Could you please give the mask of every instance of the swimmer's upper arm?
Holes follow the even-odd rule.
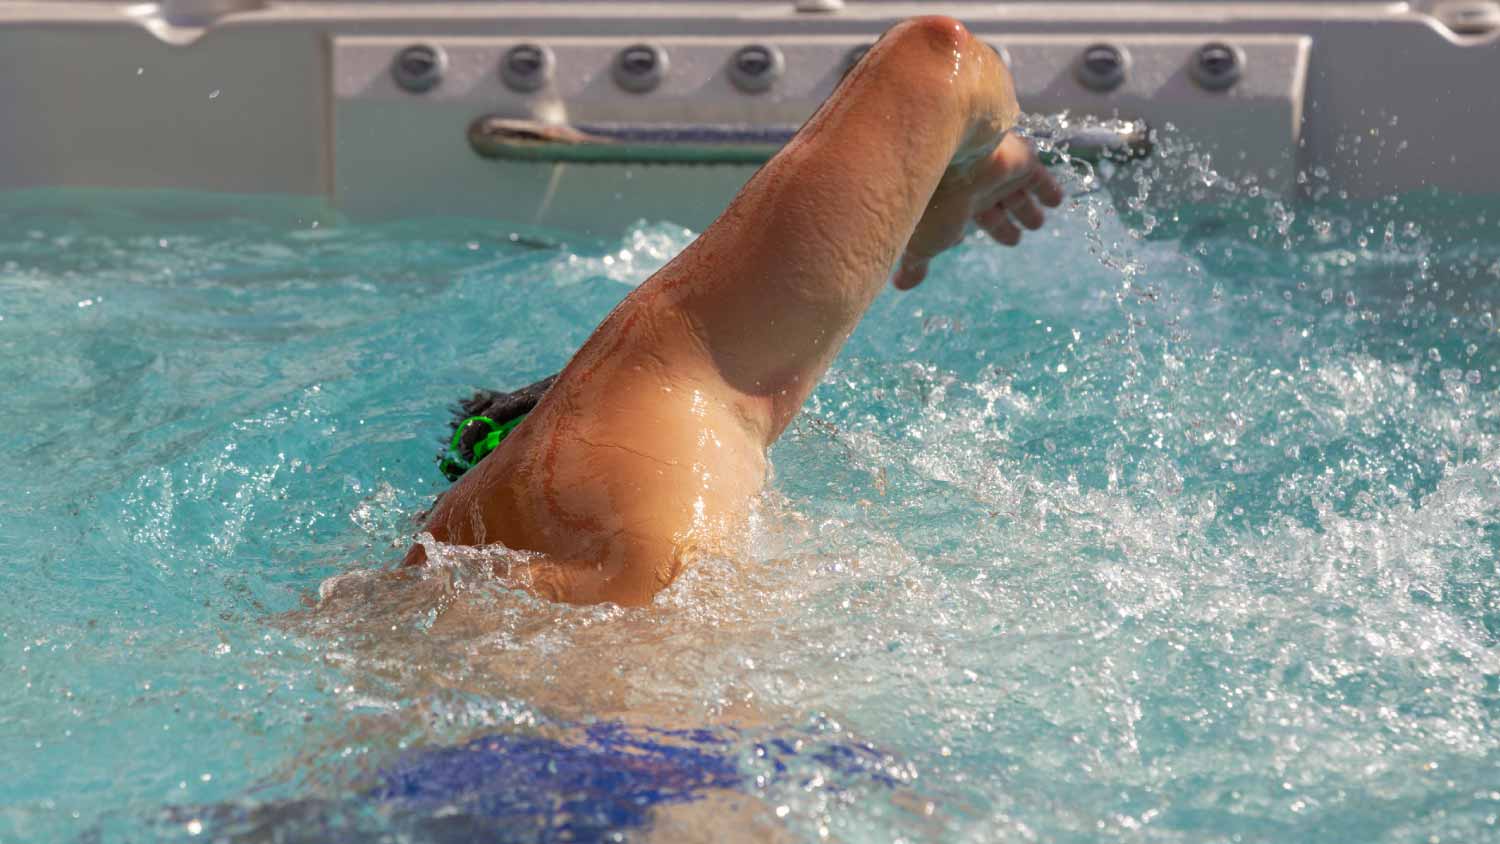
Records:
[[[682,375],[664,380],[626,355],[614,358],[591,379],[560,379],[557,390],[500,449],[462,480],[464,493],[450,496],[440,515],[446,542],[502,542],[512,548],[546,551],[530,572],[537,592],[555,600],[584,603],[606,600],[629,604],[642,604],[676,577],[691,549],[717,546],[733,529],[757,492],[764,473],[764,453],[751,438],[731,434],[735,411],[709,385]]]

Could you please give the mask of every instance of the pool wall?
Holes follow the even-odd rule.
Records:
[[[795,126],[833,89],[854,52],[903,16],[938,12],[956,15],[1009,57],[1027,110],[1137,119],[1193,140],[1227,177],[1253,172],[1267,189],[1296,195],[1316,171],[1321,185],[1365,197],[1431,187],[1458,193],[1500,194],[1493,140],[1500,124],[1500,4],[1492,2],[1404,3],[935,3],[841,2],[475,3],[261,2],[257,0],[180,0],[136,5],[93,2],[0,3],[0,108],[6,116],[0,159],[0,189],[75,186],[283,193],[325,197],[336,208],[355,215],[461,213],[565,227],[614,226],[644,217],[697,224],[714,215],[754,164],[609,166],[483,159],[465,136],[473,120],[488,114],[559,125],[598,124],[676,128]]]

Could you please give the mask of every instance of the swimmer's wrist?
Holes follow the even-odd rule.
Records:
[[[950,169],[965,170],[990,157],[1019,119],[1020,109],[1015,96],[1013,82],[1008,70],[995,51],[979,39],[971,38],[968,59],[973,71],[965,76],[970,81],[966,91],[968,123]]]

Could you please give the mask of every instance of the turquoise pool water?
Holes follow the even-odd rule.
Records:
[[[869,841],[1229,842],[1472,841],[1500,839],[1500,370],[1500,210],[1494,201],[1432,197],[1292,207],[1208,182],[1212,203],[1152,210],[1084,192],[1017,251],[966,241],[915,294],[882,296],[789,434],[777,446],[751,560],[703,560],[648,609],[558,608],[494,588],[476,555],[444,550],[444,564],[404,581],[386,576],[442,482],[433,462],[452,401],[477,386],[516,387],[558,369],[608,308],[693,236],[659,220],[593,240],[472,220],[330,226],[297,202],[176,195],[29,193],[0,201],[0,521],[0,842],[333,840],[455,840],[463,805],[382,805],[372,790],[401,758],[490,736],[572,738],[592,722],[711,729],[740,782],[622,833],[631,837]],[[830,759],[849,746],[875,761],[859,771]]]

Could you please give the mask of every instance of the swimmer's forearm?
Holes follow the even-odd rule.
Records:
[[[723,378],[764,410],[767,444],[781,434],[880,290],[949,165],[973,146],[987,148],[1001,118],[987,86],[995,86],[1000,72],[992,52],[952,19],[926,18],[903,23],[885,36],[803,130],[747,184],[718,222],[651,283],[690,317]]]

